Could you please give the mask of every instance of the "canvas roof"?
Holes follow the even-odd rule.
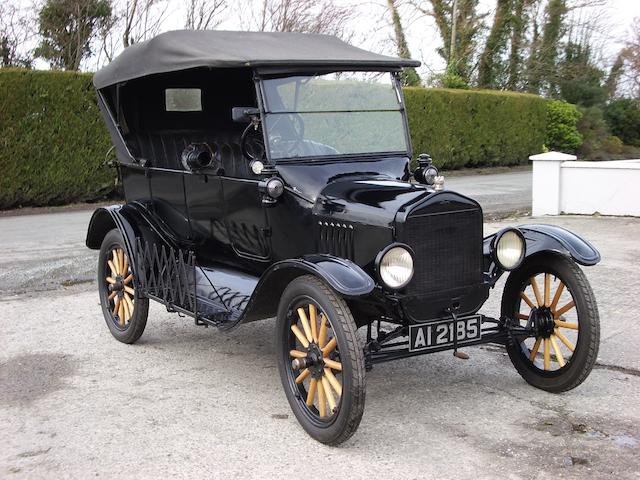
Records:
[[[97,89],[125,81],[150,75],[202,67],[223,68],[238,67],[302,67],[309,66],[363,69],[386,69],[421,65],[418,61],[380,55],[352,46],[333,36],[300,33],[215,31],[207,30],[178,30],[164,33],[146,41],[128,47],[114,60],[95,74],[93,81]]]

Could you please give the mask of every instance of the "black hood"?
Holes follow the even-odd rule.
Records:
[[[349,177],[331,182],[322,189],[315,202],[314,213],[323,217],[329,217],[337,221],[350,222],[389,227],[393,224],[396,213],[434,193],[427,190],[425,186],[391,179],[387,177],[366,178]]]

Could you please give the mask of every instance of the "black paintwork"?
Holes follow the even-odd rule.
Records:
[[[99,90],[98,99],[115,147],[127,204],[96,210],[89,226],[86,246],[98,249],[106,232],[115,227],[122,231],[128,253],[133,259],[137,238],[151,245],[194,252],[199,270],[195,287],[199,300],[214,303],[221,287],[232,300],[233,320],[226,327],[275,315],[281,292],[293,278],[308,273],[319,277],[346,298],[360,326],[381,318],[403,325],[443,318],[451,309],[461,315],[478,312],[501,273],[490,258],[491,235],[482,241],[482,211],[478,202],[451,191],[438,192],[410,181],[410,154],[313,159],[279,162],[271,174],[279,176],[285,184],[284,194],[270,206],[265,206],[259,184],[265,177],[251,173],[247,160],[238,154],[239,126],[225,124],[222,113],[230,114],[232,102],[262,105],[258,78],[253,103],[247,100],[246,90],[231,91],[231,99],[202,97],[206,110],[197,114],[185,130],[174,112],[165,119],[176,124],[175,131],[160,130],[162,112],[123,114],[129,101],[142,108],[145,102],[155,102],[164,85],[201,87],[224,78],[219,71],[199,71],[191,75],[184,72],[168,74],[166,83],[161,75],[153,77],[145,90],[144,79]],[[416,249],[416,263],[436,270],[417,272],[410,284],[399,292],[385,291],[377,277],[376,256],[390,244],[416,237],[407,224],[424,221],[434,227],[420,232],[417,242],[430,247]],[[590,244],[571,232],[549,225],[525,225],[520,228],[527,240],[527,256],[547,250],[567,254],[585,266],[599,262],[599,254]],[[197,171],[187,170],[178,160],[179,153],[191,140],[215,145],[213,165]],[[238,69],[227,72],[237,85],[255,85],[249,70]],[[463,214],[469,228],[469,239],[465,242],[465,232],[456,232],[456,222],[435,222],[439,219],[454,219]],[[464,281],[451,285],[446,273],[455,267],[464,270]],[[448,234],[465,248],[449,254]],[[420,287],[441,275],[443,280],[426,290]]]

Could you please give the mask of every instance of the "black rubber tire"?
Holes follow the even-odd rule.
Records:
[[[101,307],[107,325],[114,338],[123,343],[130,344],[135,343],[143,333],[146,326],[148,314],[148,298],[140,296],[137,290],[135,294],[134,311],[130,319],[125,328],[119,327],[112,314],[109,304],[108,297],[109,293],[105,279],[107,275],[107,257],[114,248],[119,248],[126,249],[121,234],[118,229],[113,229],[105,235],[100,250],[98,264],[98,285]]]
[[[295,279],[287,286],[280,300],[277,319],[276,340],[278,367],[283,387],[292,410],[304,430],[313,438],[322,443],[330,445],[339,445],[351,437],[358,428],[363,414],[365,402],[365,368],[363,352],[356,335],[356,323],[345,301],[319,279],[311,275],[305,275]],[[324,311],[329,318],[338,343],[338,348],[342,365],[342,394],[340,407],[331,423],[327,426],[320,427],[312,422],[305,413],[304,401],[297,393],[290,377],[291,361],[289,354],[290,317],[289,310],[300,297],[309,297]]]
[[[514,366],[526,382],[542,390],[558,393],[570,390],[578,386],[587,378],[597,359],[600,340],[600,325],[598,309],[592,289],[585,275],[575,262],[563,255],[545,253],[533,257],[509,275],[503,293],[501,311],[503,316],[513,318],[519,306],[521,289],[532,275],[547,272],[559,278],[571,293],[575,302],[580,326],[580,331],[571,360],[566,366],[556,371],[545,371],[538,368],[524,355],[520,344],[514,338],[507,346],[507,351]]]

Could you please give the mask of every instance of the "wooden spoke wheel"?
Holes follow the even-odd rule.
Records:
[[[509,275],[505,288],[502,304],[502,314],[516,320],[523,326],[534,328],[535,337],[515,338],[507,347],[510,357],[516,368],[526,381],[539,388],[556,392],[568,390],[582,383],[592,369],[596,359],[599,343],[599,318],[594,295],[584,274],[572,260],[560,255],[554,254],[536,257]]]
[[[133,271],[130,260],[126,254],[122,237],[118,230],[114,229],[107,233],[101,246],[98,273],[98,282],[103,313],[108,326],[112,334],[119,340],[125,343],[133,343],[140,337],[146,325],[148,309],[148,299],[141,296],[136,292]]]
[[[289,285],[282,296],[278,313],[278,351],[280,376],[292,410],[303,427],[312,437],[324,443],[335,445],[341,443],[350,437],[358,427],[364,408],[364,357],[357,341],[355,323],[346,303],[323,283],[313,276],[304,276],[296,279]]]

